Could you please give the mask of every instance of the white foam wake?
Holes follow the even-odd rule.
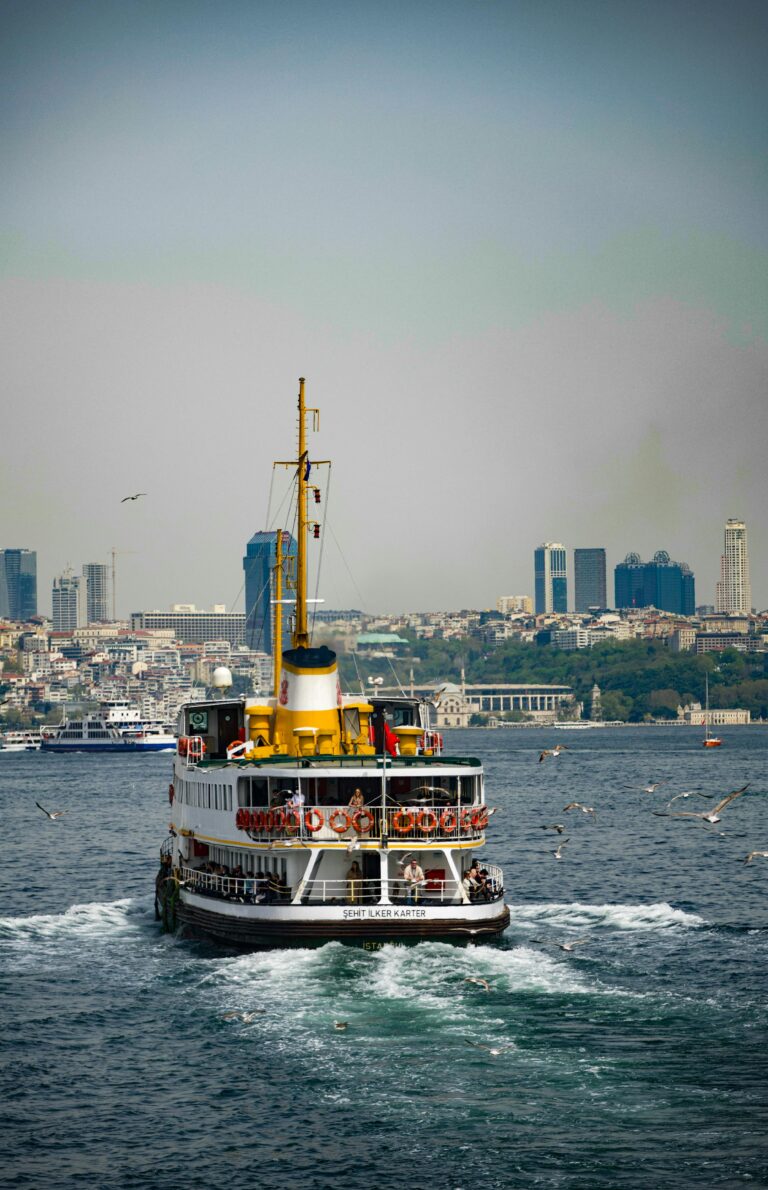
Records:
[[[663,930],[673,928],[697,928],[707,925],[703,918],[674,908],[665,902],[648,905],[632,905],[610,904],[594,905],[578,903],[544,903],[540,904],[510,906],[512,927],[547,926],[578,929],[591,928],[603,928],[630,931]]]
[[[11,940],[37,939],[53,937],[62,933],[90,937],[107,934],[111,935],[129,929],[128,912],[134,901],[131,897],[112,902],[102,903],[89,903],[71,906],[62,913],[0,918],[0,938]]]

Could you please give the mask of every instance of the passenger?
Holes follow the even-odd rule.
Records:
[[[354,791],[349,802],[349,806],[355,810],[362,809],[365,805],[365,799],[361,790],[358,786]]]
[[[418,863],[415,857],[412,857],[409,863],[405,868],[403,872],[403,877],[407,885],[406,904],[414,904],[418,902],[418,890],[423,884],[425,879],[423,870]]]
[[[347,903],[352,904],[360,904],[362,897],[362,880],[363,874],[358,861],[354,861],[347,872],[346,876],[347,888]]]

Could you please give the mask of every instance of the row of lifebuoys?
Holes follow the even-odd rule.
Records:
[[[304,812],[295,807],[274,807],[270,809],[249,809],[242,807],[237,810],[235,822],[238,829],[260,832],[286,829],[299,830],[302,824],[308,833],[314,834],[326,825],[335,833],[340,835],[353,828],[358,834],[369,833],[375,824],[374,815],[365,809],[352,812],[340,807],[330,811],[327,817],[320,807],[310,807]],[[461,810],[446,808],[441,812],[428,808],[417,811],[400,809],[392,815],[392,828],[396,833],[404,835],[419,831],[426,835],[440,831],[445,834],[486,829],[489,816],[486,806]]]

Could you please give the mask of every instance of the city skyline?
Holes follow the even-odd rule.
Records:
[[[5,186],[0,197],[0,314],[6,398],[0,457],[0,543],[37,550],[41,594],[72,558],[117,559],[117,614],[186,600],[242,606],[242,546],[257,525],[277,529],[284,492],[270,465],[293,452],[297,379],[306,376],[308,403],[322,412],[309,452],[334,461],[333,482],[321,477],[321,591],[327,605],[375,608],[492,606],[500,593],[531,590],[530,552],[540,541],[598,541],[613,565],[630,550],[649,558],[659,545],[692,565],[701,599],[714,603],[724,523],[731,516],[749,524],[753,602],[768,604],[768,527],[765,522],[768,340],[768,181],[764,169],[768,8],[752,2],[683,4],[521,3],[383,6],[360,0],[353,22],[344,3],[247,6],[239,0],[154,7],[33,0],[0,13],[0,103]]]

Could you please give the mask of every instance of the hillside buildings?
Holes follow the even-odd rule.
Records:
[[[574,553],[574,606],[576,612],[588,612],[590,608],[607,608],[606,579],[606,552],[604,548],[575,548]]]
[[[37,556],[36,551],[12,548],[0,550],[0,616],[11,620],[25,622],[37,615]]]
[[[716,586],[716,611],[722,613],[750,613],[752,602],[746,523],[740,520],[730,519],[726,522],[724,538],[724,552],[721,558],[721,577]]]
[[[567,613],[567,567],[566,550],[562,544],[547,542],[538,547],[534,554],[534,593],[536,614],[559,613]]]

